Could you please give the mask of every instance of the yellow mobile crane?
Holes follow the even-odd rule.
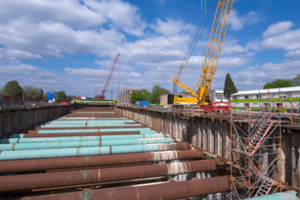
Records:
[[[204,60],[202,66],[202,72],[201,76],[196,83],[192,90],[181,82],[179,80],[182,71],[185,67],[189,58],[184,58],[181,64],[180,69],[172,80],[173,81],[193,95],[194,97],[181,98],[177,96],[174,99],[174,104],[179,103],[196,103],[200,105],[205,111],[211,111],[216,110],[212,107],[218,107],[218,109],[222,106],[221,104],[217,105],[217,103],[206,103],[205,99],[209,91],[215,74],[217,69],[227,29],[232,8],[233,0],[218,0],[214,19],[208,43],[206,51]],[[223,103],[223,109],[225,104],[225,111],[230,103]],[[187,55],[191,53],[188,51]],[[196,46],[194,44],[190,46]]]

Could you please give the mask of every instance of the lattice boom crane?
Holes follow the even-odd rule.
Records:
[[[216,11],[207,47],[204,60],[202,66],[202,72],[201,76],[198,80],[192,90],[191,89],[179,81],[181,73],[185,66],[187,61],[181,63],[180,69],[172,80],[179,85],[192,94],[196,98],[199,105],[206,105],[209,103],[205,102],[205,98],[208,94],[215,74],[217,69],[222,49],[229,21],[230,15],[232,8],[233,0],[218,0]]]
[[[120,55],[119,53],[118,53],[115,58],[112,65],[111,69],[106,82],[103,91],[102,89],[102,93],[94,97],[97,99],[105,99],[105,96],[104,96],[107,89],[112,76],[115,69],[115,67],[117,63],[118,59]],[[96,89],[95,94],[97,90],[98,89]]]

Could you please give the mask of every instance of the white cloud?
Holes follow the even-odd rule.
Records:
[[[21,19],[20,19],[0,28],[0,43],[4,44],[8,48],[30,53],[34,55],[38,55],[55,57],[59,57],[62,52],[67,52],[70,54],[82,54],[97,53],[102,54],[103,50],[112,51],[124,40],[124,35],[118,32],[114,29],[107,30],[101,29],[97,31],[91,30],[75,30],[60,23],[56,23],[44,22],[37,25],[27,23]]]
[[[130,34],[141,36],[147,24],[141,20],[138,8],[129,4],[129,3],[118,0],[111,1],[105,0],[98,1],[92,0],[84,0],[80,2],[75,0],[59,0],[43,1],[29,0],[25,1],[21,0],[11,0],[7,1],[0,1],[0,18],[3,24],[10,23],[13,21],[21,19],[27,23],[38,24],[43,22],[54,23],[61,23],[71,28],[80,29],[100,26],[104,24],[109,24],[118,28]]]
[[[15,57],[29,59],[41,59],[41,55],[37,54],[34,54],[29,52],[13,49],[8,49],[8,54]]]
[[[98,13],[103,13],[107,19],[107,20],[112,22],[113,24],[127,33],[137,36],[141,36],[145,33],[143,33],[144,28],[148,25],[141,19],[138,8],[129,4],[129,3],[116,0],[115,1],[101,0],[103,1],[88,0],[84,0],[84,3],[92,9]]]
[[[282,22],[280,22],[276,24],[270,25],[267,30],[263,33],[264,38],[261,44],[264,49],[277,49],[281,48],[287,51],[286,56],[294,57],[298,57],[299,56],[300,44],[300,29],[293,30],[291,29],[292,25],[292,22],[286,21]]]
[[[151,28],[157,32],[157,33],[165,35],[174,35],[185,32],[189,32],[194,34],[196,30],[196,27],[192,26],[194,25],[186,24],[181,21],[175,21],[171,19],[167,19],[166,21],[162,21],[161,19],[156,19],[156,24],[152,25]]]
[[[251,41],[249,41],[246,46],[247,49],[251,50],[258,51],[262,48],[261,45],[261,41],[257,39]]]
[[[285,56],[295,58],[299,58],[300,56],[300,29],[294,29],[296,30],[291,29],[293,24],[291,21],[282,21],[284,22],[279,22],[275,24],[270,25],[267,29],[267,30],[263,32],[261,40],[257,39],[248,42],[246,46],[247,49],[250,50],[258,51],[263,50],[282,49],[286,51]]]
[[[98,1],[94,1],[87,0],[82,2],[70,0],[37,1],[33,0],[24,1],[20,0],[13,0],[9,1],[0,1],[0,44],[11,50],[10,54],[22,58],[40,58],[43,56],[60,57],[63,51],[72,54],[88,54],[95,53],[101,56],[106,56],[116,51],[117,47],[126,39],[122,32],[138,36],[144,35],[143,30],[147,25],[141,18],[138,8],[120,0],[110,1],[104,0]]]
[[[291,23],[293,22],[287,21],[282,21],[284,22],[280,22],[276,24],[270,25],[268,28],[263,34],[264,37],[270,37],[282,34],[283,33],[290,30],[293,24]]]
[[[241,30],[244,26],[248,26],[252,25],[256,23],[260,20],[262,19],[262,18],[261,14],[256,12],[252,11],[242,16],[238,16],[238,14],[236,10],[232,9],[230,18],[229,23],[231,25],[231,29],[236,31]]]
[[[95,12],[91,10],[86,6],[81,4],[77,1],[71,0],[53,0],[49,1],[23,0],[11,0],[7,1],[0,1],[0,8],[1,6],[0,14],[0,18],[2,22],[6,23],[21,19],[22,19],[28,23],[38,24],[46,21],[54,23],[59,22],[71,27],[76,28],[84,28],[97,25],[102,24],[106,22],[106,18],[100,13]]]
[[[91,95],[98,85],[103,86],[116,53],[121,53],[117,67],[109,87],[117,88],[122,85],[130,88],[136,86],[149,89],[156,83],[171,90],[172,84],[171,78],[175,75],[192,39],[196,28],[192,25],[179,20],[169,19],[155,19],[152,25],[145,22],[138,8],[126,2],[116,0],[112,1],[104,0],[89,0],[75,1],[67,0],[39,1],[29,0],[25,3],[21,0],[12,0],[10,1],[0,1],[0,44],[6,47],[0,50],[0,83],[13,77],[28,85],[36,85],[47,89],[51,84],[52,89],[68,88],[69,93]],[[253,60],[255,55],[248,51],[264,48],[283,48],[287,51],[286,56],[294,57],[299,56],[299,49],[296,41],[285,46],[277,40],[271,47],[267,40],[282,39],[289,42],[289,37],[298,41],[296,30],[291,30],[290,26],[286,26],[286,32],[276,32],[276,26],[270,27],[264,34],[263,40],[256,40],[248,42],[246,46],[241,45],[238,40],[232,37],[225,40],[223,50],[215,78],[213,87],[220,89],[223,87],[225,74],[229,72],[239,70]],[[66,54],[76,55],[91,54],[96,54],[99,59],[93,57],[94,63],[102,68],[88,66],[82,61],[83,66],[76,68],[70,66],[63,66],[58,73],[67,75],[65,77],[56,75],[49,71],[40,69],[34,66],[20,64],[16,58],[52,60],[48,57],[61,57]],[[200,44],[191,57],[182,77],[182,81],[189,86],[193,86],[200,76],[204,51],[200,53]],[[260,83],[258,77],[265,79],[267,70],[262,66],[250,67],[237,73],[242,79],[235,77],[236,81],[241,81],[241,87],[248,87],[245,83],[254,84]],[[254,11],[241,16],[233,9],[230,22],[232,30],[239,30],[246,26],[257,23],[262,16]],[[255,69],[255,76],[246,76]],[[9,64],[2,64],[4,57]],[[274,63],[272,67],[276,68]]]
[[[0,52],[1,54],[0,58],[3,58],[5,55],[5,58],[4,58],[6,61],[10,59],[13,60],[17,60],[14,58],[18,58],[33,59],[41,59],[41,55],[37,54],[35,54],[28,52],[15,49],[10,49],[0,48]]]
[[[225,40],[222,50],[222,56],[230,55],[234,55],[247,52],[247,48],[240,45],[237,40],[233,38],[228,38],[230,39],[225,39]]]
[[[237,85],[241,88],[248,89],[262,88],[265,83],[273,81],[277,79],[290,79],[295,77],[299,72],[300,60],[296,60],[294,61],[287,61],[280,63],[268,63],[261,65],[251,66],[244,69],[234,74],[233,79],[236,85]]]
[[[290,57],[300,58],[300,49],[293,51],[289,51],[289,52],[284,55]]]
[[[68,94],[72,93],[73,88],[73,84],[71,79],[67,77],[58,76],[52,72],[46,70],[42,70],[37,67],[30,65],[23,64],[19,64],[15,63],[17,64],[4,65],[0,65],[0,85],[4,86],[7,82],[13,80],[17,80],[20,84],[22,87],[31,85],[35,87],[44,89],[44,91],[55,90],[65,90]]]
[[[298,30],[290,30],[279,35],[274,36],[272,37],[268,37],[263,40],[262,45],[264,48],[269,49],[283,48],[283,49],[288,51],[293,50],[300,49],[300,29],[296,29]]]
[[[145,38],[140,40],[136,40],[135,42],[128,42],[118,49],[118,52],[120,52],[123,60],[128,62],[132,62],[137,64],[141,66],[148,63],[152,63],[154,66],[158,66],[162,62],[174,60],[182,59],[184,55],[187,50],[190,39],[189,35],[184,35],[162,36],[153,36]]]

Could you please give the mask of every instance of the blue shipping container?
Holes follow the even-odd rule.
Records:
[[[137,101],[136,104],[137,102],[137,106],[142,107],[150,107],[150,102],[148,101]]]
[[[47,100],[53,100],[55,97],[55,93],[53,92],[47,92]]]

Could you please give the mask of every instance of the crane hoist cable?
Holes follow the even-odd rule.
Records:
[[[180,69],[176,74],[174,78],[174,79],[179,80],[182,71],[186,66],[189,60],[194,49],[200,38],[208,23],[217,4],[217,2],[216,1],[213,7],[213,2],[212,0],[210,7],[211,8],[212,8],[209,13],[210,13],[208,19],[206,13],[205,16],[202,21],[188,49],[188,50],[185,55],[180,66]]]
[[[218,66],[219,60],[224,42],[225,37],[229,21],[232,8],[233,0],[218,0],[217,6],[213,23],[205,55],[204,61],[202,64],[202,73],[200,77],[196,83],[193,89],[191,89],[182,83],[178,80],[181,74],[181,70],[185,67],[181,67],[179,71],[172,80],[179,85],[189,92],[198,99],[198,104],[203,105],[208,104],[205,102],[205,98],[210,88],[215,74]]]

